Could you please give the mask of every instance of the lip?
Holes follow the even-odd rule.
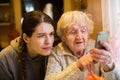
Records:
[[[48,51],[51,50],[52,47],[44,47],[43,49]]]
[[[82,44],[84,42],[74,42],[77,44]]]

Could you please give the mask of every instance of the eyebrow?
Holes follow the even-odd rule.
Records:
[[[43,34],[47,34],[44,32],[40,32],[42,33],[37,33],[37,35]],[[54,29],[53,31],[49,32],[51,33],[55,33]]]

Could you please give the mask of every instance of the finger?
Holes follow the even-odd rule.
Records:
[[[93,63],[90,63],[89,66],[88,71],[90,72],[94,72],[95,71],[95,67]]]
[[[85,59],[84,62],[82,62],[80,63],[83,71],[87,70],[87,65],[86,67],[87,63]]]
[[[94,48],[94,49],[91,50],[90,53],[92,55],[93,59],[95,62],[99,62],[103,65],[110,64],[108,63],[112,62],[112,55],[110,51],[103,50]]]
[[[90,70],[91,69],[89,65],[90,65],[91,62],[88,60],[84,58],[85,59],[82,59],[81,63],[80,63],[84,71],[85,70]]]
[[[85,62],[85,69],[86,69],[90,72],[94,70],[95,68],[93,66],[93,59],[92,59],[88,57],[85,58],[87,58]]]
[[[83,71],[87,69],[87,66],[85,66],[89,63],[88,62],[86,58],[86,55],[82,56],[78,61],[78,67]]]
[[[108,51],[112,50],[111,49],[110,46],[108,42],[100,41],[100,44]]]
[[[104,50],[94,49],[91,54],[92,54],[93,60],[99,62],[104,62],[108,59],[110,55],[109,52],[108,52]]]

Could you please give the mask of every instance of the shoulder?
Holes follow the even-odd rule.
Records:
[[[70,59],[72,55],[68,48],[65,44],[61,42],[62,43],[60,43],[55,47],[53,48],[51,53],[49,57],[50,59],[54,59],[62,63],[65,62],[66,58],[69,58]]]
[[[58,44],[58,45],[52,48],[52,53],[57,55],[61,54],[61,43]]]
[[[62,49],[63,48],[62,43],[59,43],[57,46],[53,47],[50,55],[49,54],[49,58],[53,58],[58,60],[65,55],[64,54],[64,53]]]
[[[5,48],[0,52],[0,73],[1,75],[5,75],[5,79],[7,79],[9,76],[9,79],[11,80],[13,79],[10,79],[10,78],[14,77],[12,76],[15,75],[16,75],[16,71],[17,67],[16,69],[18,59],[17,56],[16,51],[10,46],[9,46]],[[10,74],[14,74],[12,75]]]
[[[52,52],[56,54],[57,55],[69,55],[70,53],[70,52],[67,46],[62,42],[60,43],[55,47],[52,49]]]
[[[15,55],[13,54],[17,52],[17,51],[13,49],[14,48],[10,45],[6,47],[0,52],[0,56],[11,55]]]
[[[20,37],[17,37],[17,38],[11,41],[9,46],[8,46],[3,49],[2,50],[0,53],[0,59],[7,58],[12,58],[17,56],[18,51],[18,47],[20,39]]]
[[[1,63],[6,63],[12,61],[14,61],[15,60],[17,56],[17,52],[12,48],[13,47],[9,45],[9,46],[3,49],[0,53],[0,63],[3,62]]]

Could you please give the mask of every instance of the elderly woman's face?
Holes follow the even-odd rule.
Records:
[[[71,26],[70,24],[68,28],[66,28],[65,34],[65,38],[64,36],[63,42],[65,42],[72,52],[75,54],[78,52],[82,52],[86,47],[88,38],[88,32],[87,25],[85,21],[82,21],[82,23],[73,23]]]

